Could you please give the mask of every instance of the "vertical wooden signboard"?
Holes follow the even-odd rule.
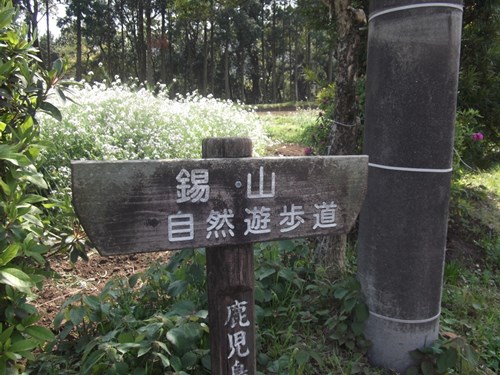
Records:
[[[352,227],[360,210],[366,191],[368,160],[367,156],[340,156],[284,158],[250,158],[252,151],[251,140],[242,138],[214,138],[203,141],[203,160],[96,162],[72,162],[73,198],[75,209],[87,234],[102,256],[201,247],[206,247],[209,307],[210,340],[212,373],[220,375],[256,374],[253,243],[267,241],[347,232]]]

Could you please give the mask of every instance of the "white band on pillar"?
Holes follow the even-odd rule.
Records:
[[[422,3],[418,4],[414,4],[403,6],[395,7],[383,10],[377,11],[370,15],[368,20],[369,22],[375,18],[381,15],[394,12],[411,9],[427,7],[446,7],[458,9],[463,11],[463,5],[456,4],[452,3]]]
[[[369,166],[372,167],[389,170],[399,171],[412,172],[434,173],[446,173],[450,172],[454,169],[452,168],[441,169],[421,168],[399,167],[395,166],[391,166],[373,163],[368,163]]]
[[[439,318],[441,314],[441,311],[436,315],[430,318],[424,319],[414,320],[410,320],[393,318],[385,316],[369,311],[369,314],[374,316],[375,317],[388,321],[399,323],[410,324],[419,324],[431,322]]]

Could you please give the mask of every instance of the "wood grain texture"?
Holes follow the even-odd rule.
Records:
[[[364,156],[297,157],[281,158],[226,158],[231,155],[225,151],[222,159],[150,161],[120,161],[116,162],[80,161],[72,163],[73,200],[76,211],[87,234],[102,255],[111,255],[179,249],[183,248],[228,245],[347,232],[352,227],[359,212],[365,195],[368,157]],[[207,202],[191,202],[177,203],[178,183],[176,179],[182,169],[188,172],[201,169],[208,171],[210,191]],[[233,235],[207,237],[207,221],[212,211],[222,212],[226,209],[233,212]],[[168,219],[178,214],[193,215],[193,239],[170,242]],[[248,226],[249,215],[247,211],[256,208],[267,207],[270,213],[269,232],[257,234],[245,232]],[[334,202],[336,206],[336,227],[313,229],[319,212],[315,205]],[[282,232],[283,211],[291,209],[292,204],[303,208],[303,222],[294,231]],[[275,173],[275,193],[272,198],[248,198],[248,175],[251,174],[251,190],[254,194],[259,192],[259,179],[261,167],[263,171],[263,190],[268,193],[271,189],[271,174]]]
[[[254,274],[254,260],[253,245],[249,244],[242,245],[207,247],[206,252],[210,335],[211,363],[211,374],[230,375],[238,372],[232,370],[233,365],[239,367],[242,374],[246,370],[249,375],[254,375],[256,370],[255,323],[254,288],[255,281]],[[202,153],[204,158],[221,157],[219,158],[249,157],[253,154],[251,140],[246,138],[211,138],[203,140]],[[240,352],[249,354],[239,357],[237,350],[233,351],[231,347],[238,335],[244,335],[244,343],[240,348]],[[243,326],[239,323],[242,318]],[[228,320],[228,313],[232,317]],[[233,325],[228,321],[232,320]]]

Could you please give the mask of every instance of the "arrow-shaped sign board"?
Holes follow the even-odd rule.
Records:
[[[250,158],[154,161],[80,161],[72,163],[73,199],[76,211],[87,234],[102,256],[198,247],[222,246],[347,232],[352,226],[360,210],[366,192],[368,156],[324,156],[319,157]]]

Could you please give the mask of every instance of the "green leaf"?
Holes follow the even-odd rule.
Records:
[[[13,22],[13,19],[15,15],[15,9],[13,8],[4,8],[0,13],[0,29],[3,29],[11,23]]]
[[[358,336],[362,334],[364,329],[364,323],[359,322],[355,322],[351,324],[351,328],[354,334]]]
[[[355,315],[356,319],[360,322],[365,322],[368,318],[369,316],[369,312],[367,306],[363,303],[358,303],[355,308]]]
[[[17,166],[21,166],[25,167],[31,164],[30,160],[24,155],[21,153],[16,152],[16,148],[10,145],[2,144],[0,146],[0,160],[5,160]]]
[[[182,300],[172,305],[170,312],[173,314],[184,316],[193,314],[196,308],[194,303],[192,301],[186,300]]]
[[[334,293],[334,297],[337,299],[343,299],[349,292],[348,290],[340,287],[336,289]]]
[[[183,280],[176,280],[170,284],[167,290],[167,293],[173,297],[177,297],[186,291],[188,286],[189,285],[187,281]]]
[[[53,70],[56,71],[57,74],[60,75],[63,73],[65,66],[64,61],[61,59],[57,59],[53,64]]]
[[[9,349],[11,351],[17,353],[21,352],[30,351],[37,347],[38,346],[38,342],[37,340],[29,339],[23,339],[25,340],[20,340],[13,343]]]
[[[58,108],[52,104],[48,102],[43,102],[39,109],[41,109],[49,114],[54,118],[59,121],[62,121],[62,115]]]
[[[99,309],[100,305],[100,301],[99,301],[98,297],[90,295],[85,295],[82,297],[82,301],[86,306],[90,307],[95,310]]]
[[[11,336],[15,328],[14,326],[11,326],[6,329],[0,334],[0,344],[2,344],[6,342]]]
[[[170,341],[179,351],[184,352],[190,349],[195,343],[196,339],[200,337],[201,329],[199,325],[195,323],[188,323],[181,326],[172,329],[168,331],[166,336],[168,341]]]
[[[137,356],[138,358],[148,353],[148,352],[153,348],[149,345],[145,346],[141,346],[138,351]]]
[[[258,268],[255,273],[255,276],[257,280],[263,280],[268,277],[276,273],[276,271],[274,268],[270,267],[263,266],[263,267]]]
[[[10,196],[11,194],[13,189],[11,189],[11,187],[0,178],[0,186],[5,194],[5,195]]]
[[[437,368],[440,373],[444,373],[448,370],[454,368],[457,362],[458,356],[457,350],[455,348],[451,347],[446,350],[442,353],[439,356],[436,363],[437,364]]]
[[[136,286],[138,280],[139,280],[141,275],[139,274],[135,274],[131,276],[130,277],[128,281],[130,289],[131,288],[135,287],[135,284]]]
[[[2,252],[0,255],[0,266],[3,266],[7,264],[13,259],[16,257],[21,247],[19,243],[14,243],[10,245],[4,250]]]
[[[423,374],[426,375],[435,375],[434,368],[433,364],[431,362],[427,361],[423,361],[421,364],[421,369]]]
[[[25,179],[42,189],[47,189],[48,187],[46,182],[42,174],[35,171],[31,171],[27,174],[27,170],[24,174]]]
[[[130,374],[130,370],[128,364],[124,362],[117,362],[113,364],[113,374],[122,375],[128,375]]]
[[[198,358],[197,356],[194,352],[190,351],[191,352],[187,352],[182,358],[182,362],[183,366],[185,369],[189,368],[193,366],[197,363]]]
[[[83,320],[85,316],[85,309],[81,307],[73,307],[70,311],[70,319],[73,324],[76,325],[80,324]]]
[[[182,368],[182,363],[180,358],[176,356],[172,356],[170,359],[170,364],[173,368],[176,371],[180,371]]]
[[[0,271],[0,283],[8,285],[20,290],[25,290],[29,289],[34,286],[30,277],[25,273],[21,270],[16,268],[2,268]]]
[[[44,327],[38,326],[30,326],[25,329],[25,332],[35,338],[39,340],[46,341],[53,341],[55,338],[54,334],[48,329]]]
[[[31,204],[43,202],[47,200],[48,199],[39,195],[33,194],[27,194],[22,198],[20,203],[27,203]]]
[[[297,278],[298,278],[297,274],[295,272],[288,268],[281,268],[279,272],[279,276],[291,283]]]
[[[310,357],[310,353],[307,351],[302,350],[298,350],[295,355],[295,359],[299,367],[303,366],[309,361]]]

